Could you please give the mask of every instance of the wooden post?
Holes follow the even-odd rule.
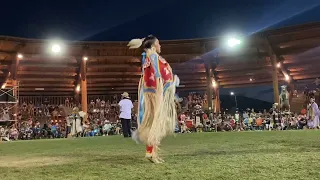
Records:
[[[13,89],[13,93],[14,99],[16,102],[13,108],[14,116],[14,120],[17,121],[18,113],[18,107],[19,103],[18,100],[19,102],[18,95],[18,90],[17,75],[17,71],[19,64],[20,58],[18,57],[18,53],[17,53],[13,60],[11,69],[11,73]]]
[[[81,77],[81,103],[82,111],[87,113],[87,88],[86,71],[86,59],[84,58],[85,56],[81,59],[81,75],[80,73]],[[86,116],[85,121],[87,121],[87,117]]]
[[[280,106],[279,102],[280,104],[279,93],[279,89],[278,76],[278,72],[276,58],[274,54],[271,54],[270,59],[271,57],[272,67],[273,67],[272,74],[273,85],[274,95],[274,103],[278,103]]]
[[[208,106],[208,110],[210,111],[214,110],[212,108],[212,88],[213,90],[212,83],[212,74],[211,65],[211,61],[206,61],[205,64],[206,73],[207,89],[207,96]]]
[[[216,94],[215,92],[215,113],[218,114],[221,112],[220,105],[220,98],[219,87],[217,86],[215,90]]]
[[[266,45],[268,49],[268,54],[270,58],[272,66],[272,78],[273,82],[274,98],[274,103],[278,103],[280,108],[279,90],[278,75],[278,70],[276,57],[270,44],[267,38],[266,41]]]
[[[14,116],[14,120],[17,121],[18,113],[18,107],[19,103],[18,94],[18,85],[17,80],[12,80],[13,89],[13,93],[14,99],[16,102],[13,107]]]

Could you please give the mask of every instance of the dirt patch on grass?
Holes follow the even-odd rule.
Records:
[[[71,160],[66,158],[58,157],[29,157],[25,158],[19,157],[0,157],[0,167],[17,167],[21,168],[30,167],[35,167],[52,165],[56,165],[65,164],[71,162]]]

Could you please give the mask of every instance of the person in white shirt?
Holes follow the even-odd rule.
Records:
[[[133,108],[133,104],[131,100],[130,99],[129,94],[126,92],[125,91],[122,95],[121,93],[122,99],[119,103],[120,109],[120,117],[119,115],[121,122],[122,126],[123,134],[125,138],[127,137],[131,137],[131,113]]]

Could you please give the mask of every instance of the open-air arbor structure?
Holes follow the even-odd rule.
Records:
[[[305,83],[320,76],[319,70],[320,66],[319,60],[320,56],[320,23],[307,24],[260,32],[241,39],[241,43],[238,47],[230,48],[222,47],[226,38],[214,38],[161,41],[163,56],[172,66],[175,74],[179,75],[181,82],[181,86],[177,91],[206,90],[209,97],[213,95],[215,102],[219,101],[219,88],[232,88],[248,86],[254,86],[272,83],[274,88],[274,101],[278,102],[278,82],[288,82],[292,90],[294,84]],[[38,95],[57,96],[69,95],[77,97],[77,94],[81,94],[81,101],[85,112],[87,108],[87,96],[90,95],[122,93],[124,91],[131,93],[136,93],[139,79],[141,75],[141,50],[128,50],[126,42],[57,41],[19,38],[15,37],[0,36],[0,64],[2,88],[19,85],[20,96],[34,96]],[[219,112],[219,103],[214,108]],[[209,98],[209,104],[214,100]]]

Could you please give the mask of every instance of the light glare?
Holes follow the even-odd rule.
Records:
[[[277,68],[280,68],[281,67],[281,63],[279,63],[281,62],[277,63]]]
[[[230,92],[230,95],[233,96],[234,94],[234,92]]]
[[[290,78],[286,73],[285,75],[285,80],[288,81],[290,80]]]
[[[88,60],[88,57],[84,56],[86,57],[83,57],[83,60],[86,61]]]
[[[80,92],[80,85],[77,85],[76,90],[78,92]]]
[[[231,38],[228,40],[228,45],[229,47],[233,47],[240,44],[241,42],[239,39]]]
[[[23,58],[23,55],[19,53],[17,56],[20,60],[21,59]]]
[[[217,87],[216,81],[214,79],[212,82],[212,85],[214,88]]]
[[[52,49],[51,49],[53,53],[57,53],[61,52],[61,48],[60,45],[56,44],[55,43],[52,47]]]

